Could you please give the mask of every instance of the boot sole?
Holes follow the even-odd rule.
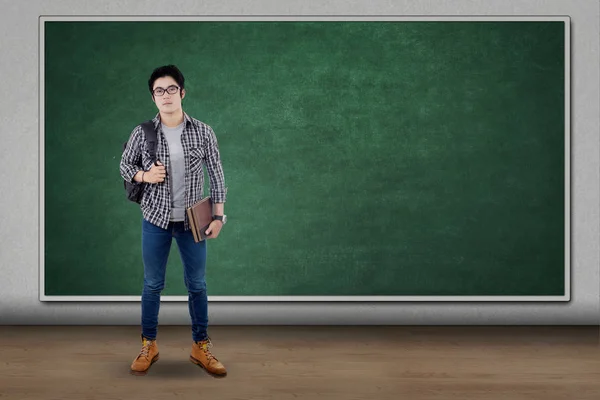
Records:
[[[196,359],[192,356],[190,356],[190,361],[194,364],[198,365],[199,366],[208,374],[216,378],[222,378],[226,376],[227,374],[227,372],[223,373],[224,374],[219,374],[211,372],[208,370],[206,368],[200,361]]]
[[[138,371],[130,370],[130,373],[133,375],[139,376],[143,376],[147,374],[148,371],[153,364],[159,360],[159,354],[158,352],[152,360],[149,366],[146,370],[142,371]]]

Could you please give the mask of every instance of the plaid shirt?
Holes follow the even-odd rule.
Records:
[[[204,180],[203,165],[205,165],[208,173],[210,185],[210,195],[214,203],[225,203],[227,189],[225,185],[224,176],[216,137],[211,127],[200,121],[190,117],[184,111],[184,120],[185,124],[181,138],[185,162],[185,207],[187,208],[203,198]],[[159,113],[152,119],[157,135],[157,145],[156,156],[165,167],[167,174],[163,182],[154,184],[142,183],[145,187],[140,206],[144,219],[166,230],[170,221],[172,205],[170,178],[171,168],[167,141],[162,131]],[[122,178],[127,181],[133,182],[134,175],[140,170],[139,161],[141,155],[143,170],[148,171],[152,166],[152,161],[145,145],[146,137],[140,124],[132,132],[122,156],[120,164],[120,173]],[[190,229],[188,217],[186,212],[184,223],[186,231]]]

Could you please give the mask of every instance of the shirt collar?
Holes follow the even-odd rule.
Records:
[[[160,113],[157,113],[155,117],[152,120],[155,130],[158,130],[159,127],[161,122],[160,117]],[[192,123],[191,117],[188,116],[187,113],[183,112],[185,125],[187,126],[187,125]]]

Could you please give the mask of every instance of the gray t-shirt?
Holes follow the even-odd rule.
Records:
[[[170,128],[161,123],[163,132],[167,140],[169,150],[171,167],[170,176],[172,199],[172,205],[171,221],[183,221],[185,214],[185,165],[183,149],[181,142],[181,138],[185,121],[176,127]]]

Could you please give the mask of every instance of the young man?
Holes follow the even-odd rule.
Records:
[[[154,69],[148,82],[152,100],[158,109],[158,113],[153,120],[157,134],[156,163],[151,160],[146,145],[146,139],[141,124],[132,131],[120,163],[120,172],[123,179],[144,185],[144,192],[140,206],[142,213],[142,254],[144,269],[144,279],[141,306],[142,349],[131,365],[131,373],[143,376],[160,356],[156,341],[161,291],[165,283],[165,271],[173,237],[177,242],[183,266],[185,282],[188,292],[188,306],[191,319],[193,341],[190,360],[212,374],[221,376],[226,374],[226,369],[209,351],[211,343],[207,333],[208,317],[205,275],[206,253],[206,240],[196,243],[191,232],[186,209],[203,197],[204,176],[202,165],[206,166],[209,178],[214,217],[206,232],[209,238],[217,238],[226,220],[224,213],[226,190],[222,166],[216,137],[211,127],[187,115],[182,108],[182,101],[185,96],[184,77],[176,66],[170,65]],[[141,157],[142,166],[137,165]]]

